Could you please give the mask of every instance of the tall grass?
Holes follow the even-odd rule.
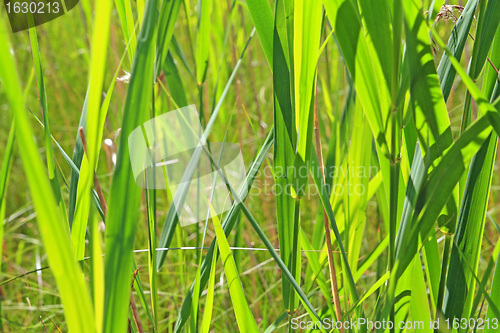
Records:
[[[0,330],[8,332],[34,330],[84,332],[254,332],[290,331],[389,332],[464,332],[477,330],[452,325],[463,320],[489,320],[485,332],[496,332],[494,320],[500,320],[499,281],[498,136],[500,132],[500,2],[471,0],[451,6],[427,0],[257,0],[216,2],[201,0],[81,1],[79,6],[56,20],[16,34],[8,33],[6,14],[0,14],[0,86],[1,112],[0,235],[3,239]],[[247,169],[241,188],[233,188],[216,160],[210,157],[215,176],[225,180],[231,195],[230,210],[202,221],[181,228],[177,201],[196,202],[182,185],[177,193],[159,189],[141,189],[136,183],[130,161],[129,134],[151,118],[195,103],[204,132],[199,134],[205,149],[198,149],[186,165],[182,180],[191,180],[196,174],[200,157],[213,153],[213,142],[239,142]],[[395,328],[306,326],[308,322],[367,320],[395,322]],[[400,329],[399,322],[420,321],[425,327]],[[439,328],[428,324],[440,320]]]

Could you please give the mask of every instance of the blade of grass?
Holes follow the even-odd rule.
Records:
[[[161,71],[164,67],[164,63],[170,46],[170,42],[172,37],[175,24],[180,10],[181,0],[175,0],[171,1],[163,1],[161,6],[158,27],[158,33],[157,46],[155,66],[155,76],[159,76]]]
[[[408,266],[418,249],[419,234],[422,239],[425,239],[429,233],[441,210],[444,206],[452,190],[456,185],[465,169],[466,165],[478,149],[480,144],[484,141],[491,132],[491,128],[486,117],[482,117],[475,122],[449,149],[424,185],[419,195],[415,206],[415,210],[412,214],[411,223],[408,227],[401,235],[401,239],[400,246],[397,247],[395,269],[394,274],[391,275],[390,288],[388,292],[388,301],[382,315],[385,319],[388,316],[391,303],[395,294],[395,283]],[[459,165],[456,161],[463,161]]]
[[[293,85],[295,94],[293,96],[296,109],[295,116],[295,129],[297,133],[297,139],[292,178],[291,196],[295,199],[294,204],[292,247],[290,271],[300,284],[300,272],[301,268],[300,261],[300,200],[306,193],[306,188],[308,180],[308,173],[300,172],[309,168],[312,150],[312,138],[314,125],[313,116],[314,95],[316,84],[316,70],[319,54],[321,31],[323,24],[323,17],[322,6],[320,0],[308,1],[299,0],[294,2],[293,59],[294,78]],[[289,310],[294,313],[299,301],[295,301],[295,292],[291,290]]]
[[[257,332],[258,330],[255,320],[251,312],[243,291],[241,283],[235,263],[226,237],[219,220],[210,203],[210,205],[212,212],[212,220],[217,238],[217,244],[219,249],[227,280],[228,287],[230,294],[236,318],[240,332]]]
[[[469,64],[468,73],[473,80],[476,81],[483,67],[497,28],[500,21],[500,5],[495,1],[489,1],[488,3],[484,2],[480,2],[479,11],[479,16],[472,54],[472,58]],[[471,121],[471,94],[467,91],[466,93],[462,117],[461,129],[462,133],[469,125]]]
[[[275,145],[274,154],[274,173],[276,185],[283,189],[291,186],[291,175],[286,174],[294,162],[294,148],[296,140],[295,117],[292,107],[290,67],[290,56],[288,52],[288,42],[286,34],[286,27],[284,3],[282,0],[277,0],[275,11],[275,23],[273,43],[273,67],[274,108],[274,141]],[[294,218],[293,199],[287,191],[280,191],[276,195],[276,214],[278,229],[278,237],[280,249],[280,255],[285,264],[290,267],[293,231],[291,224]],[[284,308],[288,310],[290,305],[290,296],[291,288],[286,279],[282,277],[282,291]]]
[[[156,36],[156,26],[158,13],[156,0],[147,0],[143,23],[139,36],[137,49],[132,68],[130,80],[124,106],[122,128],[118,150],[116,166],[112,182],[105,238],[106,251],[105,266],[105,298],[103,332],[122,332],[126,330],[127,324],[127,312],[130,294],[130,281],[133,259],[132,254],[138,217],[138,209],[140,201],[140,188],[136,185],[131,168],[128,144],[128,137],[132,130],[144,122],[150,107],[154,78],[154,60]]]
[[[429,33],[427,27],[427,23],[423,16],[420,1],[410,1],[404,6],[405,18],[406,44],[406,51],[409,60],[411,105],[414,112],[414,117],[423,158],[428,168],[453,142],[452,134],[448,114],[434,65],[430,45]]]
[[[188,105],[187,99],[181,76],[180,75],[171,53],[169,50],[166,57],[164,68],[165,78],[170,91],[171,96],[175,102],[177,109]]]
[[[153,324],[153,332],[156,332],[158,328],[158,292],[156,262],[157,235],[156,230],[157,201],[156,194],[155,185],[147,187],[151,189],[146,190],[146,203],[148,227],[148,269],[150,286],[152,315],[154,319]],[[154,171],[152,176],[153,180],[153,185],[156,181],[155,171]],[[148,178],[145,171],[146,183]],[[153,165],[155,165],[156,161],[153,161]],[[151,156],[155,156],[152,153]]]
[[[71,175],[71,179],[69,188],[68,211],[68,221],[70,229],[72,229],[75,211],[76,208],[77,192],[80,170],[84,154],[82,142],[78,132],[77,132],[75,144],[71,161],[75,166],[76,170],[72,169]],[[87,91],[83,105],[78,126],[78,128],[86,128],[87,117],[88,101],[89,90],[87,88]]]
[[[209,333],[210,329],[211,320],[213,311],[214,300],[215,288],[216,269],[217,255],[217,248],[215,248],[213,254],[212,258],[212,262],[210,270],[209,275],[207,298],[205,302],[205,306],[202,319],[201,330],[202,333]]]
[[[131,4],[131,1],[127,0],[115,0],[115,4],[121,25],[126,44],[130,43],[130,47],[128,48],[129,60],[132,62],[134,58],[135,52],[137,48],[137,40],[134,21]]]
[[[367,39],[364,33],[363,28],[358,10],[350,0],[324,0],[324,5],[331,25],[335,33],[336,39],[343,55],[343,59],[355,85],[357,96],[362,105],[376,141],[380,148],[381,154],[390,158],[386,129],[389,113],[391,100],[389,91],[380,62],[376,55],[373,45]]]
[[[490,293],[490,300],[496,300],[500,299],[500,266],[499,262],[500,256],[496,260],[496,266]],[[491,308],[488,308],[485,321],[492,322],[492,324],[496,318],[497,322],[498,320],[495,313]],[[496,327],[495,329],[493,324],[485,328],[484,333],[494,333],[497,329]],[[497,301],[496,306],[498,308],[500,308],[500,303],[499,305]]]
[[[493,132],[486,140],[472,160],[464,192],[463,202],[461,207],[451,253],[443,307],[443,313],[447,319],[462,318],[463,313],[469,314],[473,295],[471,291],[475,289],[475,281],[468,270],[463,265],[462,259],[457,251],[461,251],[477,273],[487,208],[497,149],[497,136]]]
[[[467,2],[461,15],[455,25],[448,41],[447,47],[451,52],[455,58],[460,59],[466,42],[467,40],[476,9],[479,0],[472,0]],[[439,64],[437,70],[444,99],[447,100],[453,85],[456,74],[456,72],[446,53],[443,53]]]
[[[106,59],[110,30],[112,5],[113,3],[109,0],[99,2],[96,8],[94,34],[92,38],[92,52],[90,68],[90,78],[87,111],[87,126],[86,130],[87,148],[87,158],[83,158],[78,181],[76,204],[71,236],[76,258],[80,260],[83,259],[85,250],[85,235],[89,214],[92,185],[94,181],[94,173],[97,167],[105,115],[103,117],[101,108],[102,90],[106,65]]]
[[[10,128],[9,136],[6,145],[5,153],[0,170],[0,266],[2,261],[1,258],[3,253],[4,239],[4,223],[6,208],[6,197],[7,189],[13,157],[13,148],[15,140],[15,123],[16,122],[12,121]],[[2,306],[0,299],[0,315],[3,315]],[[3,327],[3,319],[0,319],[0,327]]]
[[[273,15],[270,7],[268,1],[264,0],[250,0],[246,2],[246,3],[258,34],[260,42],[262,46],[265,56],[272,71],[273,69],[273,42],[274,39],[273,34]]]
[[[61,193],[61,189],[56,170],[55,159],[53,151],[50,128],[49,123],[48,104],[43,71],[40,56],[36,27],[34,27],[29,29],[29,34],[32,53],[33,63],[35,70],[35,75],[37,83],[39,99],[43,117],[45,137],[46,156],[48,173],[49,177],[62,217],[67,220],[66,208]],[[32,19],[31,14],[28,18]]]
[[[43,165],[33,138],[33,133],[26,115],[19,79],[13,57],[10,51],[11,47],[5,33],[0,38],[0,76],[4,85],[9,88],[5,90],[15,122],[20,154],[23,161],[27,182],[31,192],[37,216],[38,225],[47,254],[49,263],[59,290],[61,298],[65,311],[65,318],[69,329],[73,332],[95,332],[95,322],[89,293],[81,271],[72,254],[73,252],[67,232],[66,222],[62,218],[52,191],[50,183],[46,176]]]
[[[104,265],[102,243],[101,235],[99,230],[97,216],[92,210],[90,213],[89,239],[91,256],[90,255],[91,263],[91,279],[92,297],[96,322],[97,333],[101,333],[102,331],[104,299]]]
[[[16,122],[12,121],[7,142],[5,146],[5,153],[2,161],[2,165],[0,171],[0,246],[0,261],[2,257],[3,247],[4,222],[6,207],[6,198],[7,188],[9,179],[11,164],[12,166],[15,137],[16,130],[15,129],[15,123]]]
[[[422,264],[419,256],[415,256],[411,269],[412,269],[412,279],[411,292],[410,305],[412,320],[427,323],[431,322],[431,316],[424,277],[422,268]],[[424,324],[424,327],[420,327],[417,331],[424,333],[432,333],[432,328]]]
[[[199,12],[198,23],[197,46],[195,54],[196,70],[196,77],[198,85],[201,85],[205,80],[208,66],[210,45],[210,17],[212,6],[212,2],[207,0],[198,0],[198,8]],[[202,111],[199,112],[202,114]]]

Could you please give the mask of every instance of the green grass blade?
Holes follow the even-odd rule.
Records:
[[[478,106],[478,121],[482,115],[486,115],[491,125],[497,134],[498,136],[500,132],[500,117],[499,113],[498,106],[495,102],[489,103],[488,100],[461,66],[457,59],[453,57],[450,51],[446,46],[434,29],[432,29],[433,36],[437,43],[444,49],[458,74],[467,88],[469,93],[476,102]],[[492,100],[494,101],[498,98],[493,96]]]
[[[490,293],[490,300],[496,300],[496,307],[500,309],[500,304],[497,303],[500,298],[500,266],[499,262],[500,256],[496,260],[496,266]],[[493,323],[494,323],[495,319],[498,321],[495,312],[490,307],[488,309],[485,320],[489,320],[492,324],[492,325],[485,328],[484,333],[494,333],[497,329]]]
[[[486,214],[490,192],[494,165],[496,157],[498,137],[493,132],[472,160],[464,191],[462,204],[457,226],[457,232],[454,238],[449,265],[449,275],[447,281],[443,310],[445,317],[450,318],[461,318],[465,314],[470,313],[474,294],[470,291],[475,289],[475,280],[472,275],[477,274]],[[494,92],[486,84],[484,88],[487,94]],[[464,265],[465,260],[472,266],[473,272]],[[496,94],[490,97],[492,101],[496,98]],[[490,87],[495,80],[489,80]],[[451,294],[449,290],[455,290]]]
[[[472,160],[464,192],[463,203],[461,207],[451,253],[443,308],[443,312],[446,318],[462,318],[463,313],[469,314],[473,293],[468,291],[475,289],[475,281],[472,277],[469,270],[464,267],[461,257],[457,251],[463,252],[468,262],[470,262],[475,272],[477,271],[483,235],[485,218],[490,190],[493,170],[497,147],[497,137],[493,132]]]
[[[174,28],[179,12],[180,7],[182,0],[174,0],[172,1],[163,1],[161,6],[158,27],[158,35],[156,56],[155,67],[155,75],[159,76],[166,58],[170,44],[171,39],[173,35]]]
[[[287,174],[288,168],[293,166],[296,137],[294,110],[292,108],[292,84],[290,74],[290,56],[288,52],[288,41],[286,33],[285,8],[283,0],[277,0],[275,11],[275,23],[273,43],[273,67],[274,107],[274,142],[275,146],[274,153],[274,173],[277,187],[288,188],[291,184],[291,178]],[[280,255],[286,265],[290,268],[291,252],[291,243],[293,232],[291,221],[294,219],[293,198],[287,191],[280,191],[276,195],[276,214],[278,229],[278,237],[280,249]],[[289,300],[291,288],[286,279],[282,277],[283,302],[285,309],[289,308]]]
[[[5,218],[6,208],[6,197],[8,182],[13,158],[13,148],[15,140],[15,122],[13,121],[11,125],[8,139],[6,145],[5,153],[0,170],[0,236],[0,266],[2,262],[1,258],[3,253],[4,235],[4,224],[3,222]],[[3,327],[3,321],[4,320],[0,319],[0,327]],[[2,315],[2,307],[0,301],[0,315]]]
[[[500,21],[500,4],[496,1],[489,1],[487,2],[480,2],[479,9],[479,16],[472,54],[472,58],[469,64],[468,73],[473,80],[476,81],[485,63],[488,52],[490,48],[497,28]],[[462,132],[471,123],[471,97],[470,92],[467,92],[464,104],[461,128]]]
[[[408,56],[410,72],[410,83],[411,105],[414,112],[414,117],[423,158],[428,168],[453,142],[449,118],[434,65],[431,51],[429,34],[421,8],[420,1],[409,1],[404,5],[406,40],[406,52]]]
[[[378,0],[374,1],[366,0],[359,1],[361,18],[366,31],[367,37],[373,45],[380,63],[386,81],[389,87],[391,87],[393,63],[399,63],[400,59],[393,60],[392,52],[393,48],[391,20],[391,10],[389,7],[389,2],[384,0]]]
[[[479,18],[477,30],[474,43],[472,58],[469,70],[469,74],[473,80],[476,80],[483,69],[486,59],[500,22],[500,2],[496,1],[488,1],[483,15]]]
[[[402,231],[397,249],[396,256],[395,273],[391,275],[391,281],[388,296],[389,301],[393,299],[395,290],[395,283],[406,269],[417,252],[419,238],[426,239],[441,211],[466,168],[473,155],[477,152],[480,146],[492,131],[488,121],[487,117],[483,116],[474,123],[471,126],[448,150],[423,186],[418,197],[412,217],[410,225]],[[389,313],[391,302],[387,302],[383,315],[385,318]]]
[[[16,126],[16,137],[19,144],[19,151],[25,167],[25,172],[37,214],[38,227],[47,253],[49,263],[59,290],[62,302],[64,306],[67,325],[72,332],[95,332],[94,316],[89,293],[81,271],[73,256],[70,240],[67,234],[67,226],[60,214],[56,199],[53,194],[50,183],[45,173],[43,164],[38,154],[37,147],[33,139],[33,133],[26,114],[20,84],[13,57],[10,52],[10,45],[5,33],[0,38],[0,76],[5,86],[7,96]]]
[[[457,21],[448,41],[447,47],[451,52],[455,58],[460,59],[466,42],[469,36],[469,33],[476,9],[479,0],[471,0],[467,2],[461,15]],[[437,72],[440,79],[441,90],[442,90],[445,101],[447,100],[453,85],[456,74],[456,72],[446,53],[444,53],[437,68]]]
[[[317,0],[309,1],[297,0],[294,5],[296,10],[296,14],[294,20],[294,50],[293,54],[294,60],[294,73],[295,77],[294,84],[296,113],[295,111],[295,124],[297,132],[297,142],[294,166],[297,175],[293,175],[293,191],[292,196],[301,197],[305,194],[304,188],[308,179],[307,175],[302,177],[303,172],[299,172],[303,168],[307,168],[310,162],[312,149],[313,119],[313,107],[314,103],[313,98],[316,85],[316,70],[319,54],[319,46],[321,34],[322,22],[322,9],[321,2]]]
[[[125,103],[121,135],[118,150],[116,167],[113,178],[107,220],[105,240],[106,249],[105,268],[105,299],[103,332],[124,332],[127,327],[127,312],[130,294],[130,285],[132,273],[132,254],[138,217],[141,193],[140,189],[136,184],[132,173],[128,145],[128,136],[135,128],[144,122],[150,107],[154,78],[154,62],[156,35],[157,9],[157,2],[153,0],[148,0],[145,11],[143,25],[140,32]]]
[[[212,220],[217,238],[217,244],[220,252],[223,265],[234,310],[240,333],[241,332],[258,332],[257,324],[251,312],[243,291],[241,283],[235,263],[227,239],[217,216],[213,215]],[[214,214],[213,207],[210,207]]]
[[[429,307],[429,305],[424,277],[421,260],[418,256],[415,256],[412,267],[412,278],[411,291],[410,308],[411,312],[412,320],[420,322],[429,323],[431,320],[431,313]],[[432,329],[427,325],[425,325],[419,329],[418,332],[427,333],[431,333]]]
[[[310,162],[312,150],[312,138],[314,125],[313,120],[313,111],[316,82],[316,70],[319,54],[321,31],[323,24],[323,17],[322,6],[320,0],[308,1],[299,0],[294,2],[293,51],[293,67],[294,77],[293,84],[295,112],[295,128],[297,132],[297,143],[295,148],[294,171],[290,176],[292,180],[291,195],[295,200],[294,207],[291,249],[290,271],[300,284],[301,259],[300,238],[300,199],[307,193],[306,188],[308,180],[308,166]],[[292,289],[289,302],[290,311],[295,311],[299,301],[294,299],[295,293]]]
[[[180,108],[188,105],[186,94],[180,74],[172,56],[171,52],[169,51],[166,56],[164,68],[165,77],[171,96],[175,103],[177,108]]]
[[[101,143],[105,115],[102,114],[101,104],[102,94],[102,89],[106,65],[106,58],[110,32],[111,16],[113,2],[109,0],[99,2],[96,8],[94,34],[92,40],[92,52],[90,68],[90,78],[87,111],[87,118],[86,139],[87,143],[86,158],[83,158],[78,183],[76,205],[71,236],[76,258],[80,260],[83,259],[85,250],[85,235],[89,214],[92,187],[94,182],[94,175],[97,165]]]
[[[484,76],[482,89],[486,97],[492,96],[494,89],[498,89],[498,85],[500,85],[500,81],[498,77],[498,72],[489,64],[485,67],[485,72]],[[491,63],[498,67],[498,64],[500,64],[500,24],[496,31],[497,32],[493,41],[490,52],[489,57]]]
[[[84,152],[81,138],[79,132],[77,131],[75,146],[74,146],[72,158],[72,162],[75,166],[77,170],[72,170],[69,190],[68,209],[68,222],[71,230],[73,223],[76,206],[77,192],[80,170],[83,158]],[[89,90],[88,88],[83,105],[78,126],[79,128],[82,127],[85,132],[87,120],[88,98]]]
[[[91,283],[93,300],[94,312],[96,319],[96,323],[97,333],[101,333],[104,313],[103,309],[104,305],[104,268],[103,245],[99,229],[97,217],[95,213],[91,210],[89,221],[90,219],[89,232],[90,254],[91,264]]]
[[[258,34],[264,53],[272,71],[273,69],[273,15],[270,7],[268,1],[264,0],[250,0],[246,2],[246,3]]]
[[[207,296],[205,303],[201,327],[201,333],[209,333],[210,329],[210,325],[212,317],[214,301],[215,289],[216,266],[217,258],[217,250],[215,247],[212,258],[212,263],[210,268],[208,285],[207,288],[208,289]]]
[[[406,229],[402,230],[396,254],[396,259],[400,262],[397,273],[393,276],[394,278],[400,275],[408,265],[417,250],[419,235],[423,238],[427,237],[432,227],[465,169],[468,163],[491,132],[491,128],[486,117],[482,117],[473,124],[450,148],[424,184],[418,197],[410,224]]]
[[[45,137],[46,156],[48,172],[49,177],[62,217],[67,220],[66,208],[62,197],[60,184],[57,176],[55,159],[53,151],[50,128],[49,123],[48,104],[45,84],[38,43],[38,39],[35,27],[29,29],[29,33],[32,52],[33,64],[35,69],[35,73],[37,84],[40,104],[43,116]]]
[[[121,25],[126,44],[130,44],[130,47],[128,49],[129,58],[132,63],[137,45],[137,40],[134,21],[131,4],[131,1],[127,0],[115,0],[115,4]]]
[[[153,324],[153,332],[157,331],[158,327],[158,291],[156,263],[157,255],[156,257],[157,239],[156,227],[157,223],[157,205],[156,190],[150,189],[146,191],[147,218],[148,222],[148,269],[150,286],[152,315],[154,319]],[[155,182],[155,176],[153,173],[153,182]]]
[[[195,56],[196,68],[196,77],[198,85],[201,85],[205,80],[208,67],[209,56],[210,46],[210,31],[211,21],[210,23],[212,5],[212,1],[206,0],[198,0],[199,15],[198,20],[197,45]]]
[[[308,240],[303,228],[300,229],[301,235],[300,239],[301,243],[301,247],[306,251],[305,253],[308,260],[308,264],[311,268],[313,273],[314,279],[318,285],[322,293],[326,299],[331,299],[331,289],[329,289],[322,271],[323,266],[320,262],[318,253],[314,252],[314,249]],[[335,313],[332,306],[332,302],[328,302],[332,314]],[[337,320],[341,320],[338,317]]]
[[[380,62],[376,55],[373,45],[366,39],[358,10],[352,1],[348,0],[324,0],[324,5],[331,25],[334,31],[346,65],[352,78],[357,93],[357,97],[362,105],[376,141],[380,148],[380,153],[390,159],[388,140],[386,133],[387,120],[389,115],[391,100],[389,91]]]
[[[154,319],[151,311],[148,305],[147,297],[146,296],[144,290],[142,286],[142,281],[140,277],[140,274],[136,274],[135,277],[133,284],[133,287],[138,296],[142,306],[144,308],[150,322],[153,323]],[[134,259],[133,267],[137,267],[137,269],[139,268],[135,262],[135,260]]]
[[[5,217],[6,203],[6,195],[8,183],[10,172],[10,168],[12,164],[13,158],[13,154],[15,138],[15,122],[13,121],[11,125],[7,143],[0,171],[0,222],[2,222],[0,226],[0,244],[3,244],[4,223],[3,222]],[[0,258],[2,258],[3,246],[0,246]]]

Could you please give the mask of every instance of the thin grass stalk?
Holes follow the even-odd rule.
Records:
[[[157,272],[156,267],[157,263],[156,250],[157,246],[156,231],[156,222],[157,224],[156,215],[157,204],[156,187],[156,172],[153,171],[152,176],[153,186],[149,186],[146,191],[148,230],[148,264],[151,299],[152,315],[154,319],[153,323],[153,332],[156,332],[158,328],[158,301],[157,278]],[[152,97],[152,119],[155,119],[155,101],[154,90],[153,88]],[[149,152],[153,159],[152,163],[156,166],[155,155],[153,152]],[[154,126],[153,131],[153,137],[156,137],[156,129]],[[153,146],[157,144],[156,139],[153,144]]]
[[[156,190],[152,189],[146,190],[147,204],[148,235],[148,263],[149,277],[151,296],[150,294],[151,299],[152,315],[154,319],[153,323],[153,332],[156,332],[158,328],[158,310],[157,312],[158,304],[157,281],[156,258],[156,249],[157,245],[156,236]],[[153,171],[153,182],[155,182],[155,174]]]
[[[390,189],[389,208],[390,220],[389,239],[390,237],[389,246],[389,271],[393,272],[395,260],[396,234],[397,230],[398,196],[399,172],[399,163],[396,161],[390,161]],[[392,305],[390,316],[390,320],[394,323],[395,317],[395,302]],[[394,333],[394,328],[390,331]]]
[[[336,272],[335,264],[333,254],[332,244],[330,232],[329,221],[328,216],[324,207],[323,208],[323,217],[325,233],[325,240],[327,247],[327,253],[330,279],[334,303],[336,316],[337,320],[340,320],[342,317],[342,312],[340,302]],[[319,124],[317,104],[317,94],[315,98],[314,115],[314,130],[316,145],[316,153],[319,163],[323,179],[325,181],[324,165],[322,153],[322,149],[319,130]],[[345,328],[341,327],[339,332],[343,333]]]
[[[393,35],[392,74],[391,81],[391,148],[390,181],[390,199],[389,197],[390,217],[389,266],[391,273],[394,267],[395,257],[396,238],[398,211],[398,195],[400,167],[399,162],[399,153],[401,148],[400,135],[400,130],[399,126],[401,117],[398,107],[399,71],[401,43],[402,25],[403,12],[401,0],[395,0],[393,4],[393,23],[392,21]],[[393,323],[395,322],[395,303],[393,303],[390,314],[390,318]],[[391,332],[396,331],[392,327]]]
[[[133,290],[133,288],[134,282],[139,270],[139,268],[137,268],[134,272],[132,276],[132,283],[130,293],[130,307],[133,319],[137,329],[138,333],[143,333],[145,332],[140,317],[138,309],[136,305],[132,290]]]

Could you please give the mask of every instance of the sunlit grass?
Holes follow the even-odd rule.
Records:
[[[431,321],[459,318],[500,319],[499,246],[497,152],[499,132],[500,2],[469,0],[465,6],[438,7],[442,4],[415,0],[315,0],[179,1],[82,0],[75,9],[53,21],[17,34],[0,32],[0,218],[3,222],[0,327],[7,332],[34,330],[85,332],[250,332],[295,331],[292,320],[354,319]],[[140,189],[132,175],[127,137],[137,127],[153,117],[190,104],[197,106],[206,141],[239,143],[246,167],[245,191],[232,191],[233,207],[219,216],[181,228],[170,190]],[[185,176],[195,171],[198,162],[194,158],[186,167]],[[0,31],[8,31],[8,19],[2,11]],[[367,332],[361,328],[341,332]]]

